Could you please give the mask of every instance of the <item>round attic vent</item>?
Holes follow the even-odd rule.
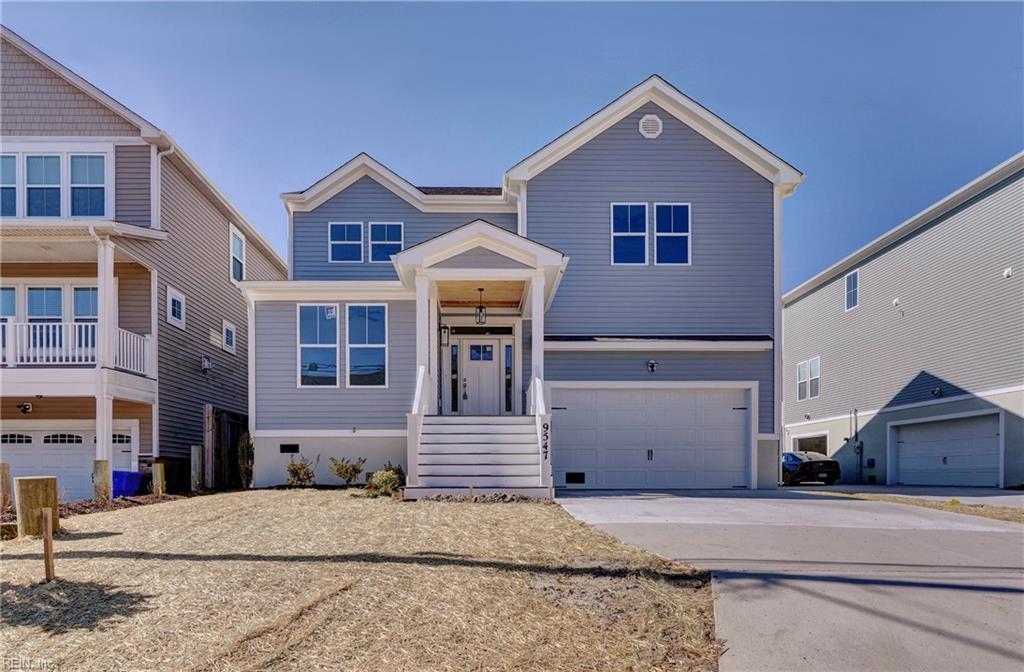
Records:
[[[639,133],[644,137],[648,139],[653,139],[658,137],[662,133],[663,127],[662,121],[657,115],[651,114],[647,114],[642,117],[639,122]]]

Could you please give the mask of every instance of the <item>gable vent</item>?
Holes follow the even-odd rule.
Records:
[[[639,132],[644,138],[653,139],[659,137],[662,132],[663,128],[662,120],[657,115],[651,114],[646,114],[639,121]]]

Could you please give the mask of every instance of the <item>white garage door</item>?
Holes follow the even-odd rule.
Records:
[[[558,486],[593,488],[727,488],[748,485],[750,443],[748,390],[739,389],[584,389],[555,387],[551,393],[552,421],[552,458],[555,481]]]
[[[10,464],[12,478],[26,476],[57,476],[58,494],[62,502],[93,497],[92,473],[95,456],[95,436],[93,428],[88,426],[47,430],[30,430],[21,431],[9,429],[5,422],[5,430],[0,436],[0,459]],[[130,430],[113,432],[113,470],[130,470],[132,466],[133,437]]]
[[[896,426],[896,481],[901,484],[918,485],[999,486],[999,419],[997,414],[986,415]]]

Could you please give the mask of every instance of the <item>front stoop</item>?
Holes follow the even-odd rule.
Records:
[[[540,500],[553,501],[554,497],[554,489],[550,487],[493,488],[447,487],[420,487],[406,487],[403,492],[403,499],[408,500],[439,496],[454,496],[452,497],[498,494],[507,494],[520,495]]]

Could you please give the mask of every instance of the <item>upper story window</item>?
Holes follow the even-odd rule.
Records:
[[[820,356],[815,358],[798,363],[798,400],[812,399],[819,397],[820,387]]]
[[[398,253],[403,249],[404,239],[404,224],[399,222],[370,222],[370,263],[377,263],[390,262],[391,256]]]
[[[94,323],[98,322],[98,287],[73,287],[73,317],[75,322],[84,323]]]
[[[222,349],[232,354],[236,354],[236,337],[237,331],[235,325],[225,320],[222,323]]]
[[[63,318],[63,292],[61,287],[28,287],[27,292],[27,309],[26,314],[29,323],[61,323]]]
[[[337,318],[338,306],[334,304],[298,305],[298,387],[338,387],[338,322]]]
[[[328,226],[329,230],[329,262],[338,263],[358,263],[363,261],[363,243],[362,234],[363,226],[361,222],[329,222]]]
[[[859,269],[845,276],[844,282],[845,286],[845,310],[848,311],[856,308],[859,304]]]
[[[0,216],[7,217],[15,217],[17,213],[17,159],[15,155],[8,154],[0,156]]]
[[[230,277],[233,282],[242,282],[245,278],[245,239],[235,227],[231,225],[229,234],[230,240],[230,258],[231,262]]]
[[[611,208],[611,244],[612,265],[644,265],[648,263],[647,252],[648,246],[647,239],[647,203],[612,203]]]
[[[690,265],[690,203],[655,203],[655,265]]]
[[[348,372],[347,387],[388,387],[387,360],[388,331],[387,306],[383,304],[361,305],[349,304],[347,308],[347,364]]]
[[[81,155],[71,154],[70,159],[71,216],[76,217],[103,217],[105,213],[106,192],[105,183],[106,179],[105,160],[105,155]]]
[[[184,294],[170,286],[167,286],[167,321],[171,324],[181,329],[186,329],[186,299]]]
[[[30,217],[61,217],[61,157],[57,155],[27,155],[26,160],[26,214]]]

